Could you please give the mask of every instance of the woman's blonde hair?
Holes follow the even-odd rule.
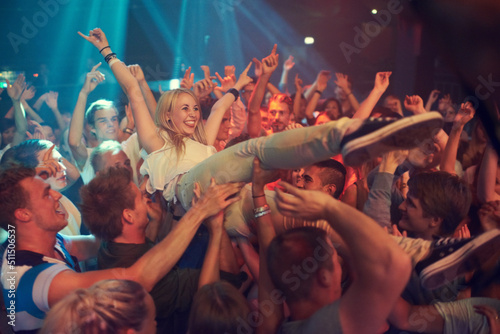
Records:
[[[40,334],[70,334],[74,333],[89,334],[117,333],[122,330],[131,329],[139,331],[145,326],[144,321],[147,317],[147,307],[146,300],[147,292],[139,283],[126,280],[105,280],[97,283],[88,289],[77,289],[57,303],[48,313]]]
[[[190,95],[196,102],[199,107],[200,113],[200,118],[196,126],[192,139],[203,144],[207,145],[206,135],[202,119],[200,103],[196,95],[190,90],[182,88],[166,91],[161,97],[158,102],[155,115],[155,123],[158,128],[159,134],[165,141],[172,143],[175,148],[178,158],[185,152],[185,145],[184,140],[187,136],[184,134],[180,133],[180,131],[172,121],[170,113],[172,112],[180,95],[185,93]]]

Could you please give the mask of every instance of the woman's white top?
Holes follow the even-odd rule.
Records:
[[[164,198],[168,201],[174,200],[175,194],[175,187],[181,176],[199,163],[216,153],[215,148],[198,142],[188,138],[184,139],[185,147],[185,152],[178,160],[175,148],[170,142],[166,142],[162,148],[151,153],[144,158],[144,162],[139,170],[142,175],[149,175],[149,180],[146,185],[146,189],[150,194],[158,190],[163,191]]]

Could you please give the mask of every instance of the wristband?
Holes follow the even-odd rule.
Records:
[[[263,216],[271,213],[271,210],[268,210],[261,212],[254,215],[254,219],[255,217],[256,219],[261,217]]]
[[[256,198],[265,197],[265,194],[257,196],[253,196],[251,197],[255,199]]]
[[[230,89],[226,92],[229,93],[230,93],[234,95],[235,99],[235,101],[238,99],[239,95],[239,91],[237,89],[233,88]]]
[[[134,132],[133,130],[127,127],[122,131],[128,134],[132,135]]]
[[[254,209],[254,215],[257,215],[258,214],[269,210],[270,212],[270,208],[269,205],[266,204],[266,205],[259,207]]]
[[[319,90],[314,91],[319,94],[321,96],[323,92]]]
[[[108,53],[110,54],[106,55],[104,59],[105,59],[106,63],[109,63],[112,59],[116,59],[117,57],[116,53]]]
[[[109,67],[111,68],[113,64],[120,62],[121,61],[117,58],[115,58],[111,59],[108,63]]]
[[[109,44],[108,46],[103,47],[99,52],[99,53],[103,53],[101,52],[107,48],[110,48]]]

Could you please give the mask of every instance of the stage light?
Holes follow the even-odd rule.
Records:
[[[314,44],[314,38],[312,37],[305,37],[304,42],[304,43],[308,45],[313,44]]]
[[[371,13],[375,15],[376,14],[378,13],[377,9],[372,9]]]

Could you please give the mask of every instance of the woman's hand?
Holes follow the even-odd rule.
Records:
[[[107,46],[109,46],[109,44],[105,35],[103,31],[99,28],[95,28],[95,29],[89,31],[89,35],[87,36],[80,32],[78,32],[79,35],[91,43],[99,50]]]

